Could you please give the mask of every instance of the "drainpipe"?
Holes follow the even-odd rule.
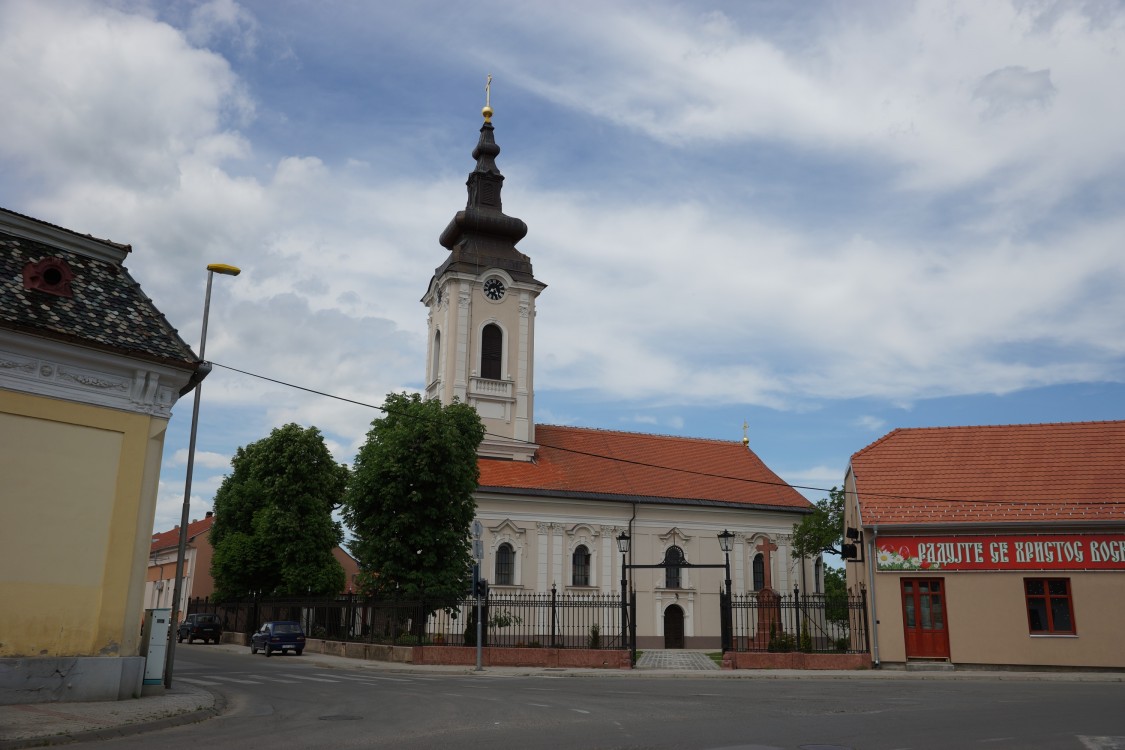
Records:
[[[872,615],[871,619],[872,625],[872,653],[875,669],[880,668],[879,647],[879,625],[876,592],[877,588],[874,569],[875,554],[878,529],[877,524],[871,528],[871,537],[868,542],[868,548],[865,552],[867,556],[868,576],[870,583],[870,595]]]

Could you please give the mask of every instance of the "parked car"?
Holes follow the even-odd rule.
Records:
[[[196,639],[202,639],[205,643],[212,639],[215,643],[219,643],[222,632],[222,622],[218,615],[205,613],[188,614],[185,619],[179,625],[177,634],[178,642],[183,642],[186,638],[190,644]]]
[[[250,647],[252,655],[263,649],[267,657],[271,656],[273,652],[283,652],[290,649],[298,656],[302,654],[305,644],[305,636],[301,624],[295,621],[270,621],[264,623],[259,630],[252,635]]]

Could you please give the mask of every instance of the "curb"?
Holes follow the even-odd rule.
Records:
[[[220,715],[226,708],[225,700],[221,695],[201,687],[199,692],[205,692],[210,696],[212,705],[154,719],[136,721],[108,727],[70,732],[56,731],[52,734],[42,734],[10,739],[0,739],[0,750],[16,750],[24,748],[55,746],[75,743],[97,741],[131,736],[158,730],[201,722]]]

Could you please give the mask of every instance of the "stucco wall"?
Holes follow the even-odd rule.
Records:
[[[1048,573],[1002,572],[948,572],[943,575],[951,661],[955,664],[989,664],[1026,666],[1125,667],[1125,640],[1122,636],[1121,623],[1125,621],[1125,574],[1117,572],[1053,572]],[[1070,579],[1076,635],[1030,635],[1023,581],[1028,575]],[[906,661],[900,590],[902,574],[876,573],[881,662],[901,662]]]
[[[485,527],[483,575],[492,582],[495,593],[550,591],[553,585],[560,594],[620,595],[621,557],[615,537],[629,527],[634,507],[630,504],[541,497],[511,497],[482,494],[477,497],[477,516]],[[813,586],[812,561],[803,564],[792,557],[788,539],[798,515],[733,508],[639,505],[631,527],[631,564],[648,565],[661,562],[669,545],[680,545],[691,564],[723,565],[724,559],[716,535],[726,528],[737,535],[730,556],[732,589],[737,595],[752,590],[752,561],[762,537],[767,535],[778,548],[771,554],[771,584],[789,593],[795,584],[806,590]],[[628,574],[637,593],[637,641],[646,648],[664,648],[664,612],[673,605],[683,609],[686,648],[718,648],[720,641],[719,591],[724,581],[724,569],[720,568],[682,568],[680,588],[666,588],[663,569],[634,569]],[[501,543],[511,544],[517,555],[513,587],[495,585],[496,550]],[[572,586],[572,554],[577,545],[584,544],[591,553],[591,586]],[[603,631],[607,635],[619,629],[616,617]]]
[[[0,527],[0,630],[0,657],[129,656],[137,655],[146,563],[165,420],[45,397],[0,391],[0,476],[5,477],[4,522]]]

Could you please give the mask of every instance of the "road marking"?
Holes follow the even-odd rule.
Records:
[[[377,676],[373,675],[369,676],[353,676],[317,673],[322,676],[327,677],[334,677],[340,679],[358,681],[367,681],[374,680],[409,683],[414,680],[407,678],[396,678]]]
[[[551,708],[552,706],[545,704],[528,703],[527,705],[538,707]]]
[[[588,714],[592,713],[590,711],[574,708],[573,707],[572,711],[583,714]]]
[[[212,686],[220,685],[222,683],[202,679],[194,678],[176,677],[175,680],[177,680],[193,684]]]
[[[1125,737],[1119,736],[1088,736],[1078,735],[1077,737],[1082,744],[1089,750],[1114,750],[1125,747]]]
[[[268,681],[273,682],[288,684],[297,684],[297,680],[284,679],[276,677],[263,675],[254,675],[254,678]]]
[[[226,675],[212,675],[212,678],[225,682],[231,682],[239,684],[256,685],[262,684],[257,680],[248,680],[225,676]]]
[[[325,679],[317,677],[307,676],[289,673],[283,673],[283,676],[292,678],[296,680],[303,680],[320,682],[325,683],[334,683],[338,681],[334,679]]]

